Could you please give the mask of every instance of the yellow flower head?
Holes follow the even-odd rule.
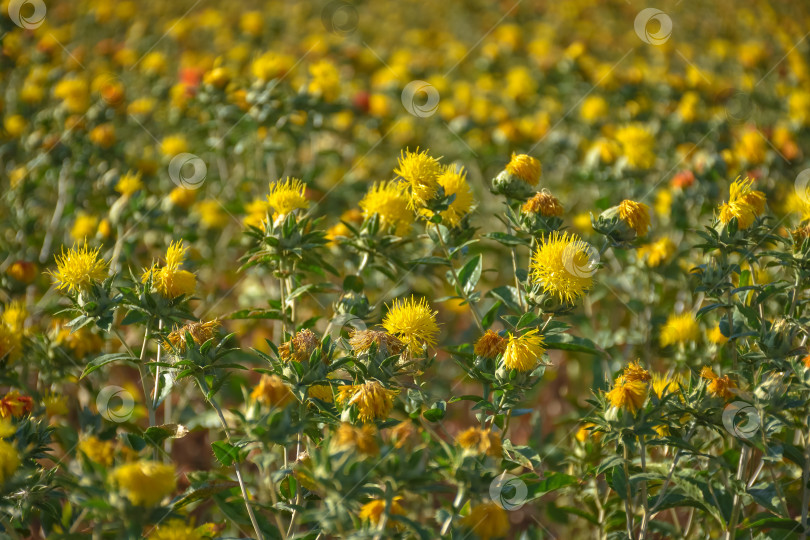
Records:
[[[48,393],[43,398],[43,403],[47,416],[65,416],[68,412],[68,397],[64,395],[52,393]]]
[[[704,366],[701,371],[700,377],[709,380],[708,389],[711,394],[716,397],[720,397],[726,400],[733,399],[734,393],[730,390],[736,388],[736,384],[732,381],[728,375],[720,377],[708,366]]]
[[[380,522],[386,506],[386,501],[382,500],[372,500],[362,506],[359,516],[361,520],[368,520],[375,526]],[[405,510],[399,502],[403,499],[400,495],[392,498],[391,504],[389,510],[389,514],[406,515]],[[394,527],[399,525],[388,520],[387,527]]]
[[[78,449],[89,459],[94,462],[102,465],[108,467],[113,463],[115,447],[114,441],[103,441],[94,436],[89,436],[81,440],[78,445]]]
[[[201,345],[214,337],[217,330],[221,325],[218,319],[205,322],[189,323],[172,331],[167,337],[167,342],[163,345],[168,349],[173,349],[183,353],[186,349],[186,333],[190,333],[194,341],[197,345]]]
[[[641,366],[638,360],[630,363],[623,369],[623,376],[629,381],[634,381],[647,382],[651,380],[651,376],[649,372]]]
[[[500,506],[493,502],[487,502],[472,507],[469,514],[461,519],[461,524],[466,528],[474,532],[477,537],[482,540],[489,540],[493,538],[504,537],[509,533],[510,527],[509,518],[507,512]]]
[[[144,186],[141,180],[141,172],[135,173],[129,172],[120,178],[115,188],[118,193],[125,197],[131,196],[136,192],[144,188]]]
[[[680,375],[670,376],[666,375],[654,374],[652,377],[652,390],[659,399],[663,398],[665,395],[670,394],[680,393],[680,384],[682,384],[682,379]]]
[[[194,202],[196,198],[196,190],[186,189],[180,186],[176,187],[170,192],[169,197],[170,202],[175,206],[186,209],[190,207]]]
[[[445,196],[455,195],[455,198],[448,208],[440,213],[443,224],[452,227],[457,226],[461,221],[471,210],[475,202],[473,196],[472,191],[466,179],[466,171],[457,168],[451,165],[445,168],[439,176],[437,181],[444,189]]]
[[[327,60],[321,60],[309,66],[309,72],[312,78],[308,87],[308,92],[311,94],[321,96],[324,101],[328,102],[332,102],[339,96],[340,90],[340,78],[338,70],[332,63]]]
[[[379,454],[379,447],[377,443],[377,431],[373,424],[366,424],[361,427],[355,427],[348,423],[344,422],[340,426],[335,433],[331,443],[337,450],[353,450],[365,456],[375,456]]]
[[[488,455],[495,458],[502,458],[502,444],[500,435],[489,430],[475,427],[471,427],[458,435],[456,441],[464,449],[480,455]]]
[[[652,268],[658,267],[663,263],[669,260],[675,252],[676,247],[673,241],[668,237],[663,237],[653,242],[639,247],[637,253],[639,259],[646,260],[647,265]]]
[[[593,428],[597,426],[592,423],[583,423],[580,427],[575,435],[575,437],[579,442],[584,443],[589,438],[595,443],[599,442],[602,439],[603,433],[598,431],[594,431]]]
[[[193,294],[196,288],[196,276],[190,272],[179,268],[184,260],[188,248],[184,247],[181,240],[170,244],[166,256],[166,264],[163,268],[155,265],[144,273],[142,277],[142,282],[146,283],[151,277],[153,289],[167,298],[175,298],[180,296]]]
[[[20,300],[14,300],[3,307],[2,315],[0,315],[0,321],[9,328],[19,333],[23,333],[25,320],[28,316],[28,312],[24,301]]]
[[[78,212],[70,233],[71,237],[77,242],[84,241],[86,237],[90,237],[95,236],[99,222],[98,217],[87,214],[83,212]]]
[[[696,341],[699,336],[699,326],[693,315],[688,312],[678,315],[670,315],[667,321],[661,330],[660,339],[661,346],[664,347],[675,344],[684,344]]]
[[[418,147],[414,153],[408,150],[402,151],[398,163],[398,168],[393,171],[404,180],[409,188],[410,198],[409,202],[410,208],[415,209],[423,207],[435,197],[439,187],[438,179],[442,171],[441,165],[437,159],[430,156],[427,150],[420,153]]]
[[[393,400],[399,391],[384,388],[378,381],[370,381],[359,385],[343,385],[338,388],[337,403],[347,406],[356,405],[359,419],[365,423],[372,422],[376,419],[386,419],[393,408]]]
[[[415,351],[425,346],[433,347],[436,343],[436,337],[439,331],[435,317],[438,312],[432,311],[426,300],[422,298],[418,301],[412,297],[403,301],[395,298],[384,319],[382,324],[385,329],[406,344],[411,351]]]
[[[409,207],[409,198],[406,187],[403,183],[392,181],[375,183],[359,204],[365,219],[378,214],[383,228],[392,229],[397,236],[406,236],[411,229],[414,219],[413,211]]]
[[[724,336],[719,326],[715,326],[707,331],[707,337],[710,342],[719,345],[723,345],[728,341],[728,337]]]
[[[479,338],[474,347],[474,351],[477,356],[489,358],[496,358],[499,354],[503,354],[505,352],[508,340],[491,330],[487,330],[484,335]]]
[[[555,217],[562,216],[564,211],[563,207],[557,198],[551,194],[548,190],[544,189],[537,193],[522,206],[522,212],[525,214],[539,214],[544,217]],[[590,219],[588,223],[590,226]]]
[[[516,369],[517,371],[524,372],[532,371],[537,365],[539,358],[545,353],[543,337],[538,334],[537,329],[533,329],[521,335],[515,336],[510,333],[509,338],[503,356],[504,365],[509,369]]]
[[[289,177],[285,180],[275,182],[270,185],[270,192],[267,198],[268,203],[274,212],[274,216],[286,215],[298,209],[305,209],[309,207],[309,202],[305,195],[306,186],[301,180]]]
[[[517,154],[513,153],[510,161],[505,168],[508,173],[517,177],[524,182],[535,187],[538,183],[542,174],[542,166],[539,160],[526,154]]]
[[[165,157],[171,158],[177,155],[188,151],[188,143],[184,135],[171,135],[164,138],[161,143],[161,152]]]
[[[626,225],[635,231],[638,236],[644,236],[649,230],[651,223],[650,219],[649,208],[646,204],[637,202],[630,200],[623,200],[619,206],[619,217]]]
[[[49,272],[60,290],[66,289],[70,292],[87,290],[93,282],[103,280],[107,274],[107,264],[103,259],[99,260],[100,248],[91,249],[85,244],[80,248],[75,246],[66,252],[62,248],[62,255],[55,257],[57,268],[56,272]]]
[[[201,526],[196,528],[180,519],[172,519],[156,526],[155,530],[148,536],[148,540],[203,540],[212,537],[211,532],[213,531],[205,530],[211,528],[211,524]]]
[[[18,451],[13,445],[1,439],[0,440],[0,485],[3,485],[14,473],[17,470],[21,463]]]
[[[638,169],[649,169],[655,164],[655,139],[652,133],[646,128],[639,124],[631,124],[618,129],[615,136],[630,167]]]
[[[133,505],[150,507],[157,505],[162,499],[174,491],[176,487],[176,472],[174,466],[150,461],[135,461],[121,466],[112,471],[110,475],[111,481],[123,496],[130,500]]]
[[[334,403],[334,392],[332,386],[328,384],[324,384],[322,385],[313,385],[308,388],[308,397],[318,399],[327,403]]]
[[[584,295],[586,291],[590,289],[593,283],[592,275],[595,270],[590,259],[590,246],[574,234],[555,232],[543,240],[541,244],[534,254],[531,263],[532,277],[535,282],[541,284],[545,292],[551,293],[561,301],[572,303]]]
[[[728,203],[724,203],[719,206],[719,218],[722,223],[727,225],[732,218],[736,218],[740,229],[746,229],[752,225],[756,217],[762,214],[765,210],[766,198],[765,194],[752,188],[753,180],[747,177],[744,179],[737,178],[730,187],[730,195]]]
[[[646,383],[638,380],[629,380],[623,375],[616,379],[612,390],[608,392],[606,396],[613,407],[626,409],[634,414],[642,407],[647,397],[648,387]]]
[[[282,407],[293,398],[292,394],[281,378],[276,375],[263,374],[259,382],[250,394],[250,398],[263,404],[270,407]]]

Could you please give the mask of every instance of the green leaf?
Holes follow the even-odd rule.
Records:
[[[549,335],[544,336],[544,340],[546,349],[563,350],[581,352],[598,356],[602,354],[597,345],[590,339],[565,333]]]
[[[475,288],[481,276],[483,260],[481,254],[479,254],[468,261],[461,269],[458,274],[459,284],[455,284],[458,286],[467,294],[471,293]]]
[[[484,237],[494,240],[505,246],[514,246],[523,245],[527,246],[530,245],[529,241],[516,236],[501,232],[486,233]]]
[[[424,418],[432,422],[436,422],[444,418],[446,411],[446,401],[438,401],[432,405],[432,408],[427,410],[423,413]]]
[[[182,438],[188,434],[188,429],[184,426],[180,424],[164,424],[164,425],[149,427],[143,434],[144,439],[157,447],[165,440],[169,438]]]
[[[224,466],[230,466],[234,463],[240,461],[240,452],[237,447],[229,443],[222,441],[216,441],[211,444],[216,459]]]
[[[118,361],[122,361],[139,362],[138,358],[131,357],[128,353],[113,353],[99,356],[88,363],[83,372],[80,378],[81,380],[91,373],[110,363]]]

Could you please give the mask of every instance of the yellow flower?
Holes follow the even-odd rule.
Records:
[[[683,344],[696,341],[699,336],[699,326],[693,315],[688,312],[678,315],[670,315],[667,321],[661,330],[660,339],[661,346],[664,347],[675,344]]]
[[[253,37],[257,37],[261,35],[264,24],[262,13],[258,11],[250,11],[242,14],[240,18],[240,29],[245,33]]]
[[[510,527],[509,518],[507,512],[500,506],[493,502],[487,502],[471,507],[469,514],[461,519],[461,524],[466,528],[474,532],[480,540],[490,540],[491,538],[504,537],[509,533]]]
[[[289,177],[284,181],[279,180],[270,185],[270,193],[267,197],[268,204],[274,211],[274,217],[287,215],[297,209],[305,209],[309,207],[309,202],[305,196],[305,184],[299,179]]]
[[[598,442],[602,439],[603,433],[592,429],[596,427],[596,425],[592,423],[584,423],[580,427],[575,435],[575,437],[579,442],[584,443],[590,437],[594,443]]]
[[[382,324],[385,329],[406,344],[412,352],[426,346],[431,347],[436,344],[436,337],[439,331],[435,318],[438,312],[432,311],[426,300],[422,298],[418,301],[412,297],[403,301],[395,299],[384,319]]]
[[[218,318],[207,322],[189,323],[172,331],[167,337],[167,342],[164,342],[164,348],[177,350],[182,354],[186,349],[186,333],[190,333],[195,344],[200,345],[215,337],[217,330],[221,325]]]
[[[295,58],[288,55],[281,54],[274,52],[266,52],[254,60],[251,65],[251,72],[254,77],[262,81],[269,81],[283,76],[292,69],[296,62]]]
[[[114,457],[115,445],[113,441],[103,441],[94,436],[89,436],[81,440],[78,445],[78,449],[90,460],[106,467],[112,465]]]
[[[638,169],[649,169],[655,164],[655,155],[654,151],[655,143],[655,139],[652,133],[646,128],[639,124],[631,124],[622,127],[616,131],[616,139],[621,146],[622,152],[629,166]]]
[[[474,346],[474,353],[478,356],[489,358],[496,358],[499,354],[503,354],[505,352],[507,345],[507,339],[503,337],[491,330],[487,330],[484,335],[480,337]]]
[[[323,385],[313,385],[308,388],[308,397],[318,399],[327,403],[334,403],[334,392],[332,386],[328,384]]]
[[[166,265],[162,267],[155,265],[144,273],[141,282],[146,283],[151,277],[153,289],[165,297],[170,298],[193,294],[196,288],[196,276],[190,272],[179,268],[183,261],[187,250],[181,240],[170,244],[166,256]]]
[[[723,345],[728,341],[728,337],[724,336],[719,326],[715,326],[707,331],[707,337],[711,343],[718,345]]]
[[[269,407],[282,407],[294,397],[281,378],[276,375],[263,374],[258,384],[253,390],[250,395],[251,399],[260,402]]]
[[[79,242],[83,241],[88,237],[94,237],[98,226],[98,218],[87,214],[83,212],[79,212],[77,215],[70,233],[74,241]]]
[[[638,380],[629,380],[623,375],[618,377],[615,381],[613,389],[605,395],[613,407],[626,409],[630,412],[634,414],[642,407],[647,397],[648,387],[646,383]]]
[[[590,259],[589,245],[581,240],[574,234],[555,232],[550,236],[545,238],[534,254],[531,263],[532,277],[535,282],[542,285],[545,292],[551,293],[562,302],[574,303],[590,289],[593,283],[592,275],[594,271]]]
[[[19,333],[23,333],[26,319],[28,316],[28,312],[23,300],[15,300],[4,306],[0,321],[13,330]]]
[[[4,127],[6,131],[12,138],[19,137],[25,130],[27,126],[27,121],[20,115],[12,115],[4,118]]]
[[[244,226],[249,227],[264,228],[263,224],[268,218],[268,213],[272,213],[270,205],[266,199],[256,198],[245,205],[245,213],[246,215],[243,221]]]
[[[539,181],[542,174],[542,166],[539,160],[526,154],[517,154],[513,153],[510,161],[505,168],[508,173],[518,178],[524,182],[532,186],[536,186]]]
[[[17,470],[21,462],[16,447],[0,438],[0,485],[4,484],[14,473]]]
[[[480,455],[487,455],[496,458],[502,457],[502,445],[500,435],[487,429],[471,427],[457,436],[456,441],[464,450],[470,450]]]
[[[129,172],[120,178],[115,188],[118,193],[125,197],[127,197],[144,188],[144,186],[141,180],[141,173],[135,173]]]
[[[530,214],[539,214],[544,217],[555,217],[562,216],[564,209],[558,199],[547,190],[545,189],[537,193],[524,204],[521,209],[523,213]],[[588,218],[588,226],[590,226],[590,218]]]
[[[443,187],[445,196],[448,197],[455,195],[455,199],[449,204],[448,209],[440,212],[443,224],[450,227],[456,227],[461,221],[470,211],[474,203],[472,191],[466,179],[466,172],[461,168],[458,169],[452,165],[445,168],[439,176],[437,180],[438,184]]]
[[[196,196],[196,190],[190,190],[177,186],[169,193],[169,199],[173,205],[182,208],[189,208],[194,203]]]
[[[580,109],[580,116],[582,120],[588,123],[594,123],[605,118],[609,112],[608,103],[602,96],[592,95],[584,100]]]
[[[532,371],[537,365],[539,358],[545,353],[543,337],[538,334],[537,329],[533,329],[519,336],[515,336],[510,333],[509,338],[503,356],[504,365],[509,369],[515,369],[520,372],[525,372]]]
[[[68,412],[68,397],[60,394],[49,393],[43,397],[43,403],[47,416],[65,416]]]
[[[367,424],[357,428],[348,423],[343,422],[337,430],[332,440],[333,446],[339,450],[354,450],[365,456],[375,456],[379,454],[379,447],[376,439],[377,431],[373,424]]]
[[[654,374],[652,377],[652,390],[659,399],[663,398],[665,395],[670,394],[680,393],[680,385],[683,381],[679,375],[673,376]]]
[[[671,258],[676,249],[674,242],[668,237],[663,237],[653,242],[640,246],[637,251],[639,259],[645,260],[648,266],[652,268],[657,267]]]
[[[59,290],[66,289],[70,292],[87,290],[93,282],[103,280],[107,274],[107,264],[103,259],[99,260],[100,248],[91,250],[86,244],[80,248],[75,246],[66,253],[63,247],[61,256],[55,256],[57,267],[56,272],[49,272]]]
[[[225,212],[223,212],[221,203],[218,200],[212,199],[200,201],[196,206],[196,213],[199,214],[201,223],[210,229],[221,229],[228,223],[229,217]]]
[[[736,388],[736,384],[732,381],[728,375],[721,377],[715,374],[713,370],[708,366],[704,366],[701,371],[700,377],[709,380],[708,389],[711,394],[716,397],[720,397],[726,400],[732,399],[735,396],[731,389]]]
[[[64,347],[70,350],[77,359],[82,359],[91,354],[99,352],[102,348],[104,343],[100,336],[92,332],[88,326],[86,326],[74,331],[70,328],[60,326],[54,340],[56,344]]]
[[[623,369],[623,376],[629,381],[634,381],[647,382],[651,380],[651,376],[649,372],[641,366],[639,360],[631,362]]]
[[[155,506],[165,497],[174,491],[176,487],[176,472],[174,466],[150,461],[137,461],[120,466],[113,470],[110,476],[111,482],[117,487],[121,494],[133,504],[139,506]]]
[[[405,185],[399,182],[392,181],[375,183],[359,204],[366,219],[378,214],[383,229],[393,229],[396,236],[406,236],[411,229],[414,219],[413,213],[409,207],[409,199]]]
[[[175,134],[177,135],[170,135],[163,138],[160,149],[162,154],[168,158],[172,158],[177,155],[188,151],[188,143],[186,139],[183,135]]]
[[[437,159],[430,156],[427,150],[420,153],[418,147],[415,152],[407,150],[401,152],[401,156],[398,160],[398,168],[393,171],[407,183],[410,196],[409,204],[410,208],[415,209],[426,206],[437,194],[439,187],[438,178],[442,171],[441,165]]]
[[[205,525],[195,528],[184,521],[180,519],[171,519],[164,523],[157,525],[155,529],[148,537],[149,540],[204,540],[213,537],[207,529],[211,528]]]
[[[358,413],[358,419],[365,423],[372,422],[376,419],[386,419],[393,408],[393,400],[399,391],[384,388],[378,381],[369,381],[359,385],[344,385],[338,387],[337,403],[347,406],[355,405]]]
[[[319,96],[326,102],[332,102],[339,96],[340,90],[340,77],[337,68],[330,62],[326,60],[322,60],[317,62],[309,67],[309,73],[312,78],[307,89],[308,93]]]
[[[104,123],[92,129],[89,134],[89,138],[91,142],[100,147],[105,149],[111,147],[116,141],[115,127],[110,123]]]
[[[719,206],[719,218],[722,223],[727,225],[732,218],[736,218],[740,229],[746,229],[752,225],[756,217],[762,214],[765,210],[766,198],[764,193],[760,191],[752,190],[753,180],[747,177],[744,179],[737,178],[732,184],[730,188],[730,195],[728,203],[724,203]]]
[[[361,520],[368,520],[374,525],[379,524],[386,507],[386,501],[382,500],[372,500],[362,506],[359,516]],[[400,495],[392,498],[389,510],[389,514],[406,515],[405,509],[398,503],[403,499]],[[388,520],[387,527],[393,527],[399,525]]]
[[[619,206],[619,217],[626,225],[634,230],[638,236],[642,236],[646,234],[650,227],[650,221],[649,208],[646,204],[637,202],[630,200],[623,200]]]

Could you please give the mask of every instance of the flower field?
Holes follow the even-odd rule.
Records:
[[[810,534],[810,6],[800,2],[668,2],[656,7],[625,0],[415,2],[207,0],[0,0],[0,539],[426,539],[803,539]]]

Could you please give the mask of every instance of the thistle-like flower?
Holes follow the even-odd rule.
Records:
[[[457,435],[456,442],[464,449],[480,455],[487,455],[496,458],[502,457],[502,443],[500,435],[488,429],[472,427]]]
[[[660,335],[660,345],[664,347],[675,344],[684,344],[696,341],[699,336],[699,327],[697,322],[692,314],[687,312],[677,315],[676,314],[670,315],[662,329]]]
[[[543,337],[538,334],[537,329],[533,329],[523,334],[518,336],[510,334],[503,356],[504,365],[509,369],[515,369],[521,372],[526,372],[531,371],[537,366],[539,358],[545,353]]]
[[[100,248],[90,249],[86,243],[80,248],[75,246],[66,252],[63,247],[61,256],[55,256],[57,267],[56,272],[49,272],[60,291],[66,289],[70,292],[78,292],[86,290],[95,282],[103,280],[107,273],[107,264],[103,259],[99,259]]]
[[[593,275],[595,268],[591,260],[590,246],[574,234],[555,232],[545,238],[533,255],[531,266],[533,280],[542,286],[545,292],[552,294],[559,300],[573,304],[589,290],[593,283]]]
[[[737,178],[730,187],[730,194],[729,201],[720,205],[718,209],[720,221],[726,225],[734,218],[736,217],[739,229],[746,229],[751,226],[756,218],[765,211],[766,197],[764,193],[753,189],[753,180],[747,177],[744,179]]]
[[[645,204],[636,202],[628,199],[623,201],[619,205],[619,218],[629,227],[634,230],[637,236],[644,236],[649,230],[651,223],[649,211],[649,207]]]
[[[411,351],[416,351],[425,346],[433,347],[436,343],[436,337],[439,331],[435,318],[437,312],[432,310],[424,297],[417,301],[413,296],[403,301],[395,299],[384,319],[382,324],[385,329],[406,344]]]
[[[383,229],[392,229],[397,236],[405,236],[410,232],[414,219],[414,214],[409,205],[409,198],[405,184],[392,181],[375,183],[359,204],[365,219],[378,213]]]
[[[267,197],[267,202],[274,212],[274,219],[280,216],[285,216],[295,210],[308,208],[309,202],[305,195],[306,186],[301,180],[288,177],[285,181],[280,180],[270,184],[270,191]]]
[[[359,419],[365,423],[372,422],[376,419],[386,419],[393,407],[393,401],[398,391],[385,388],[377,381],[369,381],[363,384],[355,385],[343,385],[338,388],[337,403],[346,406],[356,406]]]
[[[613,389],[607,393],[606,397],[610,402],[613,407],[625,409],[634,414],[642,407],[646,399],[648,391],[648,384],[639,380],[629,380],[623,374],[615,380]]]
[[[144,273],[142,277],[142,282],[146,283],[151,277],[153,289],[165,297],[173,299],[183,295],[192,295],[196,288],[196,275],[180,268],[188,248],[184,247],[182,240],[170,244],[166,256],[166,265],[162,267],[155,265]]]
[[[438,178],[442,171],[441,165],[437,159],[430,156],[427,150],[420,153],[418,147],[415,152],[406,150],[401,152],[401,156],[398,161],[398,168],[393,171],[406,182],[410,195],[409,208],[416,209],[424,207],[435,197],[439,188]]]

